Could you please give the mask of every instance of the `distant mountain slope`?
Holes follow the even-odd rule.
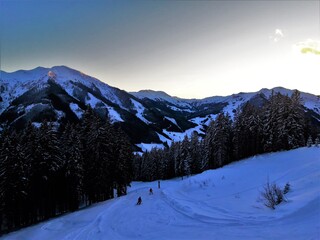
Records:
[[[210,170],[187,178],[161,181],[161,188],[157,189],[157,182],[133,182],[131,188],[128,189],[128,195],[103,202],[77,212],[72,213],[5,235],[0,239],[13,240],[19,239],[48,240],[55,240],[116,239],[120,240],[133,239],[147,240],[152,239],[224,239],[229,240],[244,239],[248,240],[265,239],[293,239],[297,240],[312,239],[319,239],[320,233],[320,209],[319,205],[320,197],[320,183],[319,179],[320,165],[320,148],[312,147],[276,153],[259,155],[214,170]],[[268,180],[276,183],[282,190],[286,183],[291,184],[291,190],[285,195],[287,201],[277,205],[275,211],[265,207],[260,193]],[[138,207],[136,203],[139,196],[142,196],[142,204]],[[149,187],[153,188],[153,195],[149,195]]]
[[[207,125],[219,112],[228,112],[232,117],[238,107],[248,101],[258,106],[262,106],[270,95],[272,90],[266,89],[251,93],[239,93],[224,97],[218,96],[201,99],[183,99],[171,96],[161,91],[144,90],[137,92],[130,93],[111,86],[81,72],[64,66],[57,66],[50,68],[39,67],[32,70],[21,70],[11,73],[1,72],[0,87],[0,122],[7,122],[13,126],[20,128],[30,121],[36,125],[44,119],[60,123],[68,121],[77,122],[82,115],[87,105],[89,105],[102,116],[109,115],[111,121],[122,128],[129,136],[132,142],[137,145],[143,143],[144,150],[150,143],[150,147],[160,143],[164,144],[183,139],[186,134],[190,135],[194,130],[203,135]],[[320,97],[307,93],[301,93],[305,108],[312,117],[313,124],[320,125]],[[281,87],[272,89],[274,92],[291,95],[293,91]]]

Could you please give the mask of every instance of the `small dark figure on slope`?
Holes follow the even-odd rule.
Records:
[[[137,203],[137,205],[141,205],[142,201],[141,197],[139,196]]]

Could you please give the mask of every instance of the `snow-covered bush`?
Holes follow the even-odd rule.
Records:
[[[264,205],[268,207],[268,208],[275,209],[275,206],[279,204],[284,200],[284,196],[282,191],[279,186],[278,186],[274,183],[270,184],[269,180],[265,185],[264,188],[264,189],[261,193],[261,195],[264,201]]]

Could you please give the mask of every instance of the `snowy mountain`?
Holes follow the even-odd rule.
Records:
[[[167,94],[163,92],[148,90],[142,90],[138,92],[129,92],[133,95],[140,99],[148,99],[160,102],[165,102],[170,106],[174,105],[173,109],[176,110],[192,112],[196,112],[200,109],[207,105],[218,104],[224,105],[223,110],[224,112],[228,112],[232,117],[237,107],[246,102],[250,101],[257,105],[262,105],[267,98],[269,98],[273,91],[275,93],[280,93],[283,95],[287,95],[290,97],[294,91],[281,87],[277,87],[272,89],[268,89],[264,88],[257,92],[245,93],[241,93],[235,94],[228,96],[218,96],[210,97],[202,99],[183,99],[175,97],[172,97]],[[301,95],[304,105],[308,109],[314,111],[318,114],[320,114],[320,97],[312,94],[302,92]]]
[[[109,115],[110,120],[116,125],[120,126],[129,136],[133,144],[142,149],[146,150],[153,146],[160,147],[173,141],[182,140],[185,135],[189,135],[196,130],[200,135],[204,133],[209,122],[221,112],[228,112],[232,117],[237,108],[248,101],[258,106],[263,106],[273,89],[263,89],[257,92],[249,93],[239,93],[224,97],[218,96],[201,99],[183,99],[171,96],[161,91],[144,90],[137,92],[130,93],[108,85],[95,78],[73,69],[63,66],[48,68],[39,67],[29,71],[21,70],[12,73],[0,72],[0,122],[8,122],[13,126],[20,128],[30,121],[37,125],[44,119],[59,123],[70,121],[77,122],[89,104],[97,113],[103,116]],[[320,126],[320,97],[307,93],[301,93],[305,109],[311,117],[314,125]],[[291,95],[293,91],[283,88],[273,88],[274,92]]]
[[[296,149],[289,151],[255,156],[245,160],[231,164],[219,169],[207,171],[189,178],[161,181],[161,188],[157,189],[157,182],[134,182],[129,190],[128,195],[100,203],[79,211],[72,213],[2,236],[4,240],[43,239],[79,240],[86,239],[117,239],[121,240],[130,239],[190,239],[229,239],[320,239],[320,209],[319,205],[320,197],[320,181],[320,148],[313,147]],[[286,200],[272,210],[265,206],[261,197],[261,193],[268,180],[275,183],[282,188],[289,182],[291,189],[285,196]],[[143,203],[137,207],[136,202],[140,195]],[[149,195],[149,187],[153,188],[153,195]]]

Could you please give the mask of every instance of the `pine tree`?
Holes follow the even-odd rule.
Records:
[[[311,147],[313,143],[312,138],[313,137],[309,136],[306,144],[307,147]]]
[[[210,169],[214,168],[214,142],[215,126],[215,122],[213,121],[211,121],[207,129],[206,134],[204,141],[205,155],[205,161],[204,161],[202,169]]]
[[[179,142],[175,142],[170,146],[173,148],[173,152],[174,166],[175,176],[179,176],[182,177],[183,175],[183,168],[182,170],[183,165],[182,161],[183,161],[181,157],[181,143]]]
[[[83,157],[81,153],[81,144],[80,135],[77,127],[68,123],[61,137],[61,147],[63,155],[63,165],[64,181],[65,183],[64,187],[65,191],[64,196],[65,209],[73,211],[79,208],[79,204],[83,193],[83,166],[84,162]]]
[[[61,177],[62,158],[59,146],[60,146],[57,136],[57,132],[54,130],[53,125],[46,122],[43,122],[37,133],[36,141],[35,145],[36,147],[33,154],[33,158],[31,164],[32,171],[31,182],[33,201],[35,208],[38,208],[38,215],[36,220],[46,219],[56,215],[56,209],[61,188],[58,187],[61,185]]]
[[[25,160],[21,154],[21,149],[19,141],[20,137],[16,132],[5,129],[2,135],[1,139],[2,141],[0,147],[0,189],[1,211],[2,219],[5,220],[5,228],[9,230],[16,227],[19,227],[27,221],[24,214],[25,200],[27,199],[28,185],[27,166]]]
[[[81,146],[80,146],[83,159],[83,188],[85,199],[87,205],[95,202],[94,197],[95,193],[95,189],[92,187],[94,183],[93,175],[95,177],[95,171],[93,165],[95,161],[95,157],[92,153],[94,152],[94,144],[92,141],[94,140],[93,135],[96,130],[96,125],[98,118],[91,107],[88,106],[82,117],[80,125],[80,136]]]
[[[180,151],[181,161],[179,167],[179,171],[181,175],[182,179],[184,175],[189,176],[191,175],[191,161],[192,161],[191,157],[191,153],[189,140],[187,135],[185,135],[184,139],[181,144],[181,153]]]
[[[206,149],[209,162],[209,168],[215,168],[220,167],[232,161],[232,124],[230,116],[227,114],[225,115],[222,113],[218,115],[216,120],[209,126],[206,137]]]
[[[315,142],[315,146],[318,147],[320,146],[320,141],[319,137],[316,137]]]
[[[115,165],[116,163],[115,176],[115,183],[117,191],[117,195],[120,196],[125,195],[127,192],[127,186],[129,186],[132,179],[133,172],[132,171],[132,162],[133,156],[131,148],[131,145],[129,141],[125,136],[124,132],[122,132],[120,128],[116,129],[115,128],[115,132],[116,140],[115,144],[113,147],[116,151],[116,159]],[[109,141],[111,140],[112,136],[109,136]]]
[[[234,119],[233,131],[234,155],[234,159],[240,159],[257,154],[262,152],[262,123],[260,115],[258,110],[254,106],[247,102],[242,108],[237,109]]]
[[[195,130],[191,135],[190,142],[190,149],[191,167],[191,171],[193,174],[202,172],[201,171],[201,160],[202,156],[200,154],[200,142],[198,134]]]
[[[272,91],[272,93],[267,104],[264,107],[264,111],[263,109],[264,114],[263,123],[263,147],[265,152],[270,152],[275,151],[277,131],[276,129],[277,121],[276,122],[277,111],[276,96],[274,95],[274,91]]]
[[[300,92],[297,90],[295,90],[292,95],[290,101],[291,99],[291,101],[288,119],[288,134],[289,132],[288,141],[289,149],[291,149],[304,146],[305,141],[304,132],[306,127],[306,123],[304,115],[304,112],[302,104],[302,100],[300,96]]]

